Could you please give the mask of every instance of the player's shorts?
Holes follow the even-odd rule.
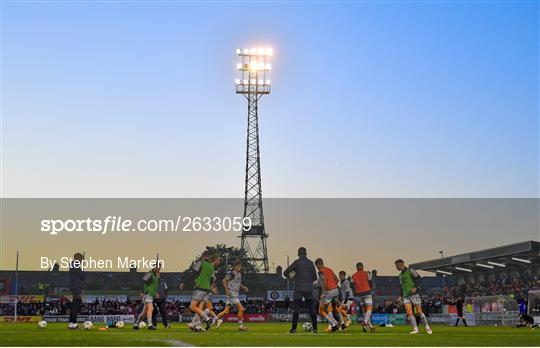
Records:
[[[348,311],[353,303],[353,300],[352,299],[348,299],[344,301],[343,300],[342,305],[346,307],[346,308]]]
[[[339,298],[339,289],[336,288],[336,289],[329,290],[324,292],[323,293],[321,297],[321,302],[325,304],[329,304],[334,300],[336,300],[336,302]]]
[[[411,304],[415,306],[421,306],[421,298],[419,294],[414,294],[408,297],[404,297],[402,302],[404,303],[402,304]]]
[[[371,294],[367,295],[365,295],[360,297],[360,304],[363,306],[372,306],[373,304],[373,299]]]
[[[192,297],[192,301],[203,302],[201,301],[206,301],[210,300],[210,293],[211,292],[198,289],[196,289],[193,293]]]
[[[148,294],[144,294],[143,297],[143,303],[153,303],[154,301],[153,297],[152,296]]]
[[[240,303],[239,297],[239,293],[236,291],[230,290],[229,294],[227,297],[226,301],[226,305],[236,305]]]

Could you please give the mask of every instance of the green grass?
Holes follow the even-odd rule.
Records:
[[[291,324],[283,323],[254,323],[249,325],[249,332],[237,332],[237,325],[233,323],[225,323],[222,328],[200,333],[191,333],[184,324],[173,323],[173,329],[164,329],[160,327],[157,331],[141,330],[132,330],[130,324],[123,329],[110,329],[106,331],[97,330],[102,324],[91,330],[68,330],[65,324],[50,323],[45,329],[39,329],[35,323],[0,323],[0,346],[173,346],[177,345],[218,346],[540,346],[540,329],[535,330],[509,327],[453,327],[438,325],[433,326],[434,334],[429,336],[423,332],[419,335],[408,335],[408,326],[397,326],[393,328],[378,328],[375,333],[364,333],[358,325],[352,326],[344,332],[311,334],[300,332],[294,335],[286,334]]]

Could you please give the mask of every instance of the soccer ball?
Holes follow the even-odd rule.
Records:
[[[85,330],[89,330],[93,328],[93,323],[91,321],[87,321],[83,323],[83,327]]]
[[[307,331],[311,331],[312,329],[312,324],[309,322],[305,322],[303,325],[303,330],[307,332]]]
[[[42,328],[46,328],[47,326],[47,322],[43,320],[42,320],[38,322],[38,327]]]
[[[116,328],[119,328],[120,329],[124,327],[124,322],[122,321],[117,321],[115,324]]]
[[[141,328],[141,329],[146,327],[146,322],[142,321],[139,323],[139,328]]]

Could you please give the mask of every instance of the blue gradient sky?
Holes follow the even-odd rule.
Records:
[[[275,52],[272,94],[261,99],[261,137],[264,194],[269,197],[538,197],[539,6],[537,1],[484,3],[472,2],[297,3],[26,3],[8,2],[3,4],[3,130],[3,197],[242,197],[247,103],[234,93],[235,47],[272,46]]]

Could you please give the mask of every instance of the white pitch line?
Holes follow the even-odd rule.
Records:
[[[174,339],[155,339],[157,340],[152,340],[154,341],[163,342],[172,345],[170,346],[183,347],[191,347],[195,346],[191,344],[187,344],[187,343],[180,340]]]

